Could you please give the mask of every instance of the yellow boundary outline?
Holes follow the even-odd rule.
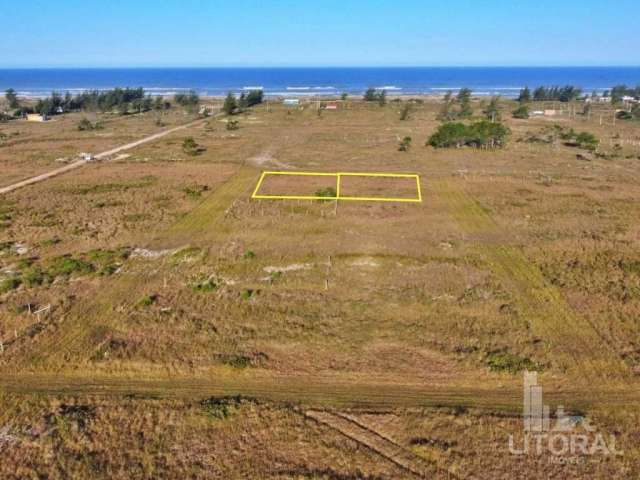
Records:
[[[419,174],[373,173],[345,172],[330,173],[322,172],[301,172],[279,171],[263,171],[253,192],[251,198],[256,199],[283,199],[306,200],[335,200],[358,201],[400,202],[413,203],[422,203],[422,197]],[[341,179],[344,176],[377,177],[398,178],[412,178],[416,180],[417,198],[384,197],[342,196],[340,193]],[[336,177],[336,196],[331,197],[314,195],[267,195],[257,194],[264,180],[269,175],[308,176],[327,176]]]

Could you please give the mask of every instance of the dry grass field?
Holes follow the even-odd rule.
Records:
[[[238,117],[240,129],[228,131],[224,117],[213,117],[105,162],[98,162],[0,197],[0,477],[5,478],[238,478],[303,479],[488,478],[631,478],[640,476],[640,224],[640,148],[627,141],[640,139],[640,125],[632,122],[599,125],[598,117],[512,119],[507,101],[502,114],[511,130],[508,146],[502,150],[434,149],[424,144],[437,127],[437,102],[416,103],[408,120],[400,121],[401,104],[349,103],[347,109],[321,111],[261,105]],[[6,139],[0,146],[1,187],[55,167],[55,159],[86,151],[96,153],[193,119],[176,110],[166,114],[159,127],[154,114],[106,117],[104,130],[82,133],[75,128],[82,115],[68,114],[45,124],[12,123],[0,125]],[[551,455],[512,455],[507,437],[522,434],[522,372],[538,370],[547,404],[588,416],[599,432],[614,437],[623,456],[588,456],[568,465],[552,461]],[[386,172],[420,174],[423,203],[250,199],[262,171]],[[344,195],[414,197],[416,187],[397,180],[356,177],[343,181]],[[262,189],[270,195],[311,195],[335,184],[335,177],[286,177],[269,179]],[[559,128],[592,132],[601,140],[600,156],[566,144],[556,136]],[[194,156],[183,149],[184,138],[192,137],[201,148]],[[399,142],[408,135],[414,140],[408,152],[398,151]]]

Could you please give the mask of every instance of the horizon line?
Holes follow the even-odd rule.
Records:
[[[423,65],[418,64],[414,65],[116,65],[112,66],[84,65],[51,65],[29,66],[0,66],[0,70],[32,70],[75,69],[100,70],[119,69],[237,69],[283,69],[296,68],[300,69],[339,68],[369,69],[374,68],[488,68],[640,68],[640,64],[587,64],[581,65],[563,64],[521,64],[507,65],[492,64],[482,65],[478,64],[462,65]]]

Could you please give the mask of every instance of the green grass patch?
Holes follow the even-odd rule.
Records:
[[[146,295],[139,300],[138,305],[142,307],[147,307],[151,306],[156,303],[158,299],[158,295],[154,294],[149,294],[151,295]]]
[[[129,190],[143,188],[152,186],[157,183],[157,178],[153,176],[145,176],[136,180],[115,183],[115,182],[99,184],[78,186],[68,189],[68,193],[79,195],[125,192]]]
[[[3,294],[18,288],[22,283],[21,279],[17,277],[10,277],[12,278],[7,278],[1,281],[0,282],[0,294]]]
[[[48,271],[50,275],[54,277],[61,276],[70,276],[74,274],[88,274],[94,272],[95,268],[92,264],[81,259],[74,258],[69,255],[65,255],[63,256],[55,257],[48,262]]]
[[[213,397],[208,399],[203,400],[200,404],[205,414],[214,419],[219,420],[225,420],[234,414],[239,408],[243,401],[242,397],[238,396],[226,397],[217,398]]]
[[[508,372],[513,374],[518,373],[524,370],[539,371],[542,367],[537,363],[528,358],[519,356],[508,352],[492,352],[487,355],[485,360],[487,364],[492,371],[504,372]]]

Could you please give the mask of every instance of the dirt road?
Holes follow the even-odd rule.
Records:
[[[175,132],[188,128],[204,121],[205,120],[200,119],[177,127],[166,130],[157,133],[98,154],[93,157],[97,160],[102,160],[121,152],[132,149],[139,146],[156,140]],[[32,177],[26,179],[7,186],[0,188],[0,194],[5,194],[26,186],[43,181],[76,169],[88,163],[86,160],[79,160],[60,168]]]

